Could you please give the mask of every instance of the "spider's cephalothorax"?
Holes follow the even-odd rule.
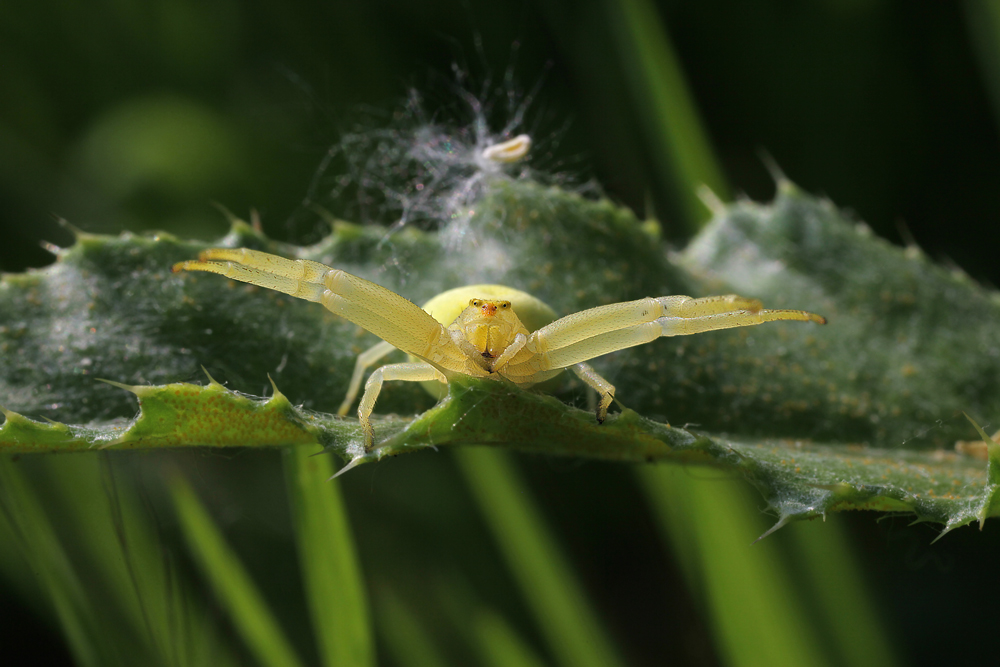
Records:
[[[592,308],[558,319],[548,306],[524,292],[498,285],[477,285],[450,290],[429,301],[423,309],[399,295],[372,282],[313,261],[288,259],[249,249],[213,249],[201,253],[198,260],[177,263],[172,271],[207,271],[323,304],[326,308],[385,340],[359,356],[340,414],[346,414],[357,395],[364,371],[395,348],[408,352],[415,361],[385,365],[371,373],[357,411],[365,433],[365,450],[373,448],[374,432],[370,417],[383,380],[423,381],[440,387],[457,374],[502,379],[523,387],[533,386],[569,369],[601,395],[595,414],[602,423],[616,389],[585,362],[592,358],[664,337],[786,320],[826,323],[823,317],[801,310],[765,310],[760,301],[733,295],[693,298],[686,296],[651,297]]]
[[[487,362],[485,368],[491,372],[495,370],[493,362],[499,357],[515,339],[518,334],[522,334],[526,337],[529,333],[513,310],[509,300],[469,299],[469,305],[458,317],[449,328],[470,344]]]

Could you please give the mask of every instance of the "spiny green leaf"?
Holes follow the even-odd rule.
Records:
[[[988,415],[1000,396],[1000,356],[994,353],[1000,313],[997,297],[960,274],[943,270],[914,249],[899,249],[877,239],[827,202],[817,201],[784,182],[773,205],[739,203],[720,211],[710,226],[680,255],[669,254],[626,210],[520,180],[502,182],[460,221],[463,231],[397,232],[338,223],[330,237],[309,249],[277,245],[240,223],[221,244],[250,246],[337,265],[419,300],[461,283],[502,282],[533,292],[561,313],[646,295],[738,292],[763,299],[768,307],[806,308],[830,316],[828,327],[780,324],[661,340],[599,359],[594,364],[617,385],[617,398],[630,407],[598,427],[590,414],[567,407],[564,399],[523,392],[499,383],[454,382],[447,400],[415,418],[384,417],[375,422],[380,448],[363,454],[356,420],[323,415],[339,402],[357,351],[374,341],[315,305],[211,276],[171,276],[165,268],[202,247],[167,237],[83,237],[51,267],[1,281],[0,400],[12,409],[85,425],[42,424],[11,413],[0,429],[0,446],[14,452],[97,446],[281,445],[319,442],[355,464],[431,446],[478,443],[530,451],[631,461],[668,460],[699,461],[740,470],[759,488],[782,522],[848,508],[908,512],[951,528],[994,514],[986,463],[954,452],[951,445],[969,433],[957,411]],[[277,394],[266,403],[252,400],[218,386],[165,385],[130,389],[140,395],[141,413],[133,420],[125,393],[93,382],[94,375],[132,382],[193,376],[201,362],[239,388],[263,387],[269,373],[292,401]],[[417,414],[431,403],[416,387],[389,383],[378,404],[379,413]],[[669,428],[665,418],[692,428]]]
[[[745,202],[736,204],[721,215],[684,251],[683,264],[709,284],[746,291],[779,308],[802,303],[829,317],[830,325],[809,335],[811,346],[794,339],[760,351],[761,333],[784,335],[789,329],[743,330],[763,363],[741,367],[742,380],[735,387],[736,394],[747,394],[746,407],[734,417],[720,415],[724,429],[768,433],[772,416],[799,407],[811,426],[804,434],[821,441],[853,442],[902,449],[950,448],[970,432],[960,412],[990,416],[1000,398],[1000,362],[996,333],[1000,324],[1000,294],[977,286],[966,274],[938,266],[915,247],[901,249],[873,236],[867,226],[847,218],[829,202],[815,200],[786,181],[780,182],[777,201],[768,206]],[[790,386],[789,370],[800,377]]]
[[[369,454],[362,451],[360,426],[353,420],[303,411],[290,405],[267,416],[273,430],[248,431],[239,443],[227,439],[221,445],[270,446],[319,441],[353,466],[427,448],[463,444],[485,444],[526,452],[632,462],[675,461],[712,463],[740,470],[762,493],[783,521],[850,509],[911,512],[923,519],[956,526],[977,520],[985,510],[992,517],[992,492],[986,492],[987,465],[977,459],[948,451],[892,450],[840,445],[821,445],[798,440],[721,437],[657,423],[627,409],[598,426],[591,413],[568,406],[551,396],[527,392],[495,382],[470,379],[451,383],[449,395],[432,409],[413,419],[385,418],[375,420],[380,446]],[[275,400],[254,400],[211,386],[182,385],[191,409],[186,418],[200,424],[202,398],[210,411],[222,405],[232,421],[251,421]],[[91,427],[97,443],[104,443],[112,434],[119,438],[121,447],[134,446],[130,429],[117,424],[105,428]],[[146,388],[145,410],[161,410],[160,396],[171,402],[176,395],[177,385]],[[137,440],[147,446],[208,445],[212,442],[165,438]],[[52,426],[18,419],[20,442],[32,442],[27,424],[35,424],[43,437]],[[275,431],[291,434],[286,440],[273,440],[269,434]],[[182,416],[177,430],[187,432]],[[6,423],[0,427],[0,436],[5,440]],[[85,446],[85,440],[74,440],[74,446]]]
[[[295,409],[278,390],[266,401],[258,401],[228,390],[210,379],[210,384],[203,386],[182,383],[160,386],[118,386],[135,394],[139,399],[140,412],[133,420],[115,420],[105,424],[85,426],[71,426],[54,422],[37,422],[10,411],[5,412],[7,420],[0,428],[0,448],[19,453],[84,450],[92,448],[113,448],[205,446],[217,447],[308,444],[317,440],[307,432],[307,424],[314,418]]]

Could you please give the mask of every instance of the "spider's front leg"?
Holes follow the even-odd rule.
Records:
[[[685,335],[721,329],[755,325],[773,321],[786,320],[826,324],[824,317],[806,311],[765,309],[759,300],[732,295],[698,298],[683,296],[669,296],[618,303],[582,311],[559,319],[531,334],[523,348],[506,365],[502,373],[517,384],[525,385],[543,381],[556,369],[572,368],[577,375],[600,393],[603,398],[597,412],[598,421],[603,421],[603,417],[614,396],[614,387],[583,362],[611,352],[650,342],[662,336]]]
[[[197,260],[174,264],[173,271],[202,271],[214,273],[236,280],[286,293],[295,297],[320,303],[332,312],[378,336],[393,346],[449,370],[464,370],[447,366],[458,358],[460,364],[464,356],[456,349],[444,327],[418,306],[392,291],[359,277],[314,261],[289,259],[254,250],[217,248],[203,251]]]
[[[506,371],[508,375],[530,375],[551,369],[564,368],[615,351],[650,342],[662,336],[686,335],[722,329],[756,325],[771,321],[788,320],[826,324],[824,317],[804,311],[764,309],[760,301],[732,295],[698,298],[683,296],[669,296],[618,303],[582,311],[559,319],[531,334],[523,350],[510,361]]]
[[[289,259],[254,250],[217,248],[200,252],[199,259],[175,264],[172,271],[202,271],[219,274],[232,279],[278,291],[303,299],[320,303],[332,312],[382,338],[386,343],[375,347],[359,361],[341,412],[345,413],[357,392],[364,368],[396,347],[423,360],[427,363],[393,364],[376,371],[368,381],[358,414],[365,432],[365,449],[371,450],[374,440],[370,416],[383,381],[395,379],[412,381],[435,380],[446,382],[445,372],[482,376],[486,373],[476,367],[443,326],[424,310],[398,294],[364,279],[314,261]]]

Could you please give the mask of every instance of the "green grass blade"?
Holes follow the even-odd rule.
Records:
[[[499,614],[488,610],[480,610],[475,614],[473,621],[477,643],[482,664],[488,667],[544,667],[544,663],[534,651]]]
[[[8,520],[10,513],[6,508],[11,506],[6,500],[0,500],[0,573],[6,586],[39,618],[44,618],[52,613],[46,597],[47,593],[35,570],[27,559],[24,546],[18,538],[14,528]]]
[[[393,661],[401,667],[437,667],[448,664],[422,627],[418,618],[394,592],[387,588],[382,588],[377,595],[378,628]]]
[[[4,531],[11,535],[21,548],[24,559],[41,580],[42,586],[48,593],[71,652],[78,664],[95,667],[106,663],[108,656],[102,654],[96,640],[95,629],[90,622],[94,617],[82,586],[42,506],[21,471],[5,456],[0,456],[0,507],[3,511]]]
[[[86,558],[89,568],[102,582],[101,588],[128,628],[148,646],[149,652],[167,666],[210,662],[214,665],[232,662],[228,646],[197,600],[191,594],[191,588],[174,566],[154,524],[156,518],[143,503],[130,479],[129,470],[124,474],[118,473],[111,457],[106,454],[89,453],[68,458],[54,457],[46,461],[48,487],[59,502],[59,511],[72,528],[78,558]]]
[[[353,539],[337,481],[329,479],[334,473],[331,456],[327,454],[314,455],[322,448],[308,446],[289,447],[284,458],[287,486],[290,498],[306,595],[322,659],[329,666],[364,666],[374,664],[374,653],[365,588],[354,547]]]
[[[964,4],[968,28],[972,44],[979,63],[986,89],[991,98],[994,116],[1000,126],[1000,0],[967,0]]]
[[[456,577],[438,587],[438,593],[453,630],[453,635],[464,639],[477,665],[501,667],[539,667],[545,664],[535,647],[523,639],[515,629],[499,611],[488,607],[480,600],[475,589],[460,577]],[[470,658],[466,656],[467,663]]]
[[[68,459],[55,457],[45,463],[52,491],[60,503],[60,509],[73,529],[79,557],[86,557],[90,572],[102,579],[102,589],[135,635],[148,645],[151,654],[159,656],[164,664],[178,664],[179,656],[175,653],[182,648],[171,634],[167,626],[165,612],[171,607],[163,584],[166,576],[161,548],[138,506],[138,501],[126,486],[117,484],[109,459],[100,460],[95,452]]]
[[[255,585],[235,554],[228,546],[207,512],[189,485],[178,476],[171,484],[172,495],[182,530],[190,550],[221,604],[229,613],[236,628],[260,664],[270,667],[296,667],[301,664]]]
[[[623,664],[572,572],[570,564],[562,554],[506,455],[502,451],[486,448],[463,448],[455,452],[473,496],[478,504],[556,660],[567,667],[607,666]]]
[[[701,592],[722,663],[736,667],[748,667],[752,665],[808,665],[820,667],[831,663],[820,648],[820,637],[813,626],[790,578],[788,564],[774,539],[753,543],[767,528],[756,506],[760,500],[750,497],[742,482],[722,477],[710,480],[693,478],[712,476],[708,469],[691,470],[670,466],[649,466],[638,470],[648,498],[670,542],[694,551],[698,566],[695,590]],[[689,519],[680,525],[669,519],[681,506]]]
[[[835,514],[823,522],[798,522],[781,529],[787,532],[794,556],[807,580],[811,597],[822,616],[821,623],[844,665],[857,665],[868,664],[892,667],[898,663],[890,645],[874,604],[867,594],[860,568],[851,550],[841,518]]]
[[[648,0],[613,0],[608,3],[618,52],[622,54],[624,70],[636,101],[662,182],[674,186],[681,201],[686,233],[693,235],[709,218],[709,211],[698,198],[697,187],[707,185],[720,199],[729,200],[729,189],[711,148],[669,37],[653,3]]]

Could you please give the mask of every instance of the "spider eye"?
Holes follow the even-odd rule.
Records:
[[[471,299],[469,303],[471,303],[469,304],[474,307],[478,307],[482,304],[481,303],[478,299]]]
[[[503,302],[499,305],[503,309],[509,309],[511,304],[508,302]]]

